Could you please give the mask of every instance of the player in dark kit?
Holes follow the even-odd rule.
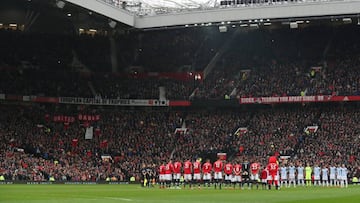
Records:
[[[141,170],[141,177],[140,181],[141,179],[140,183],[142,187],[145,187],[147,183],[146,174],[147,170],[146,172],[146,167],[145,164]]]
[[[242,165],[242,188],[244,188],[244,184],[247,183],[248,188],[250,189],[250,162],[248,162],[247,160],[243,162]]]
[[[141,170],[141,176],[142,174],[141,180],[142,180],[141,182],[143,187],[148,187],[152,186],[152,183],[155,176],[155,174],[154,170],[150,165],[148,166],[143,165],[143,168]]]

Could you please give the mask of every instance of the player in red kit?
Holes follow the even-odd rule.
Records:
[[[177,161],[174,164],[173,172],[173,176],[174,186],[176,186],[176,188],[179,188],[180,183],[181,171],[182,166],[181,162]]]
[[[186,160],[184,163],[184,168],[183,166],[184,174],[184,189],[188,183],[189,184],[189,188],[191,188],[192,174],[192,162],[191,164],[190,160]]]
[[[194,185],[196,181],[196,184],[197,182],[199,188],[200,188],[201,178],[201,163],[199,159],[197,160],[193,163],[193,169],[194,177],[193,175]]]
[[[237,183],[239,184],[239,188],[241,188],[241,182],[242,168],[240,164],[238,163],[237,163],[233,166],[233,170],[234,174],[232,181],[234,189],[236,187],[236,183]]]
[[[253,162],[250,166],[251,174],[250,173],[251,187],[252,189],[253,184],[256,184],[257,190],[258,188],[259,178],[260,164],[256,162]]]
[[[260,179],[261,177],[262,188],[263,190],[268,188],[266,188],[268,177],[268,172],[267,167],[264,167],[262,171],[261,172]]]
[[[172,180],[172,178],[173,166],[172,161],[170,161],[166,164],[165,169],[165,177],[166,187],[169,188],[170,188]]]
[[[222,172],[223,170],[223,164],[222,160],[218,159],[220,160],[215,161],[213,165],[214,171],[214,179],[215,183],[214,186],[216,190],[217,186],[218,185],[219,185],[219,189],[221,189],[223,178]]]
[[[268,177],[269,183],[269,189],[271,189],[271,186],[274,182],[277,190],[279,188],[278,184],[279,180],[278,173],[278,165],[277,160],[275,156],[271,156],[269,159],[269,162],[267,166],[267,169],[269,173],[269,179]]]
[[[202,169],[203,174],[204,188],[207,184],[208,187],[210,187],[210,182],[212,177],[211,176],[212,166],[209,159],[206,161],[207,162],[203,164]]]
[[[224,169],[225,177],[225,181],[226,187],[229,187],[231,185],[231,181],[233,177],[233,166],[229,161],[227,164],[226,162]]]
[[[160,165],[159,170],[159,178],[160,188],[165,188],[165,166],[166,168],[165,163],[162,163],[162,165]]]

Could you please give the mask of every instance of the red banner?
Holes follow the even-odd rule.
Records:
[[[191,102],[190,101],[182,100],[180,101],[169,101],[169,106],[191,106]]]
[[[71,123],[75,122],[75,117],[71,116],[57,115],[53,117],[53,121],[56,122]]]
[[[267,104],[286,103],[293,103],[314,102],[331,102],[352,101],[360,101],[360,96],[340,96],[322,95],[318,95],[316,96],[293,96],[273,97],[258,97],[240,98],[239,103],[242,104]]]
[[[79,114],[78,116],[78,120],[81,121],[96,121],[100,120],[100,115],[85,115]]]

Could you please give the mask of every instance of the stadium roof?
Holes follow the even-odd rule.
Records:
[[[200,9],[206,9],[213,8],[219,5],[221,0],[102,0],[108,3],[114,4],[121,7],[137,15],[152,15],[166,13],[185,11]]]
[[[156,8],[181,8],[190,9],[194,8],[211,7],[215,5],[219,0],[128,0],[125,2],[132,4],[136,4],[141,3],[143,7]]]
[[[360,12],[360,0],[353,1],[339,0],[334,0],[292,1],[280,0],[280,3],[259,2],[254,5],[245,3],[249,1],[235,1],[241,4],[228,3],[233,1],[211,0],[85,0],[65,0],[68,2],[80,6],[108,17],[114,21],[121,22],[129,26],[140,29],[155,28],[165,28],[177,26],[203,25],[213,25],[224,22],[239,22],[256,20],[260,21],[266,19],[275,20],[273,19],[281,20],[282,19],[287,22],[297,19],[322,17],[332,18],[332,16],[358,16]]]

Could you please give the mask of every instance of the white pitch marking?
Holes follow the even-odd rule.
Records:
[[[134,201],[131,199],[124,198],[114,197],[104,197],[107,199],[119,200],[126,201]]]

